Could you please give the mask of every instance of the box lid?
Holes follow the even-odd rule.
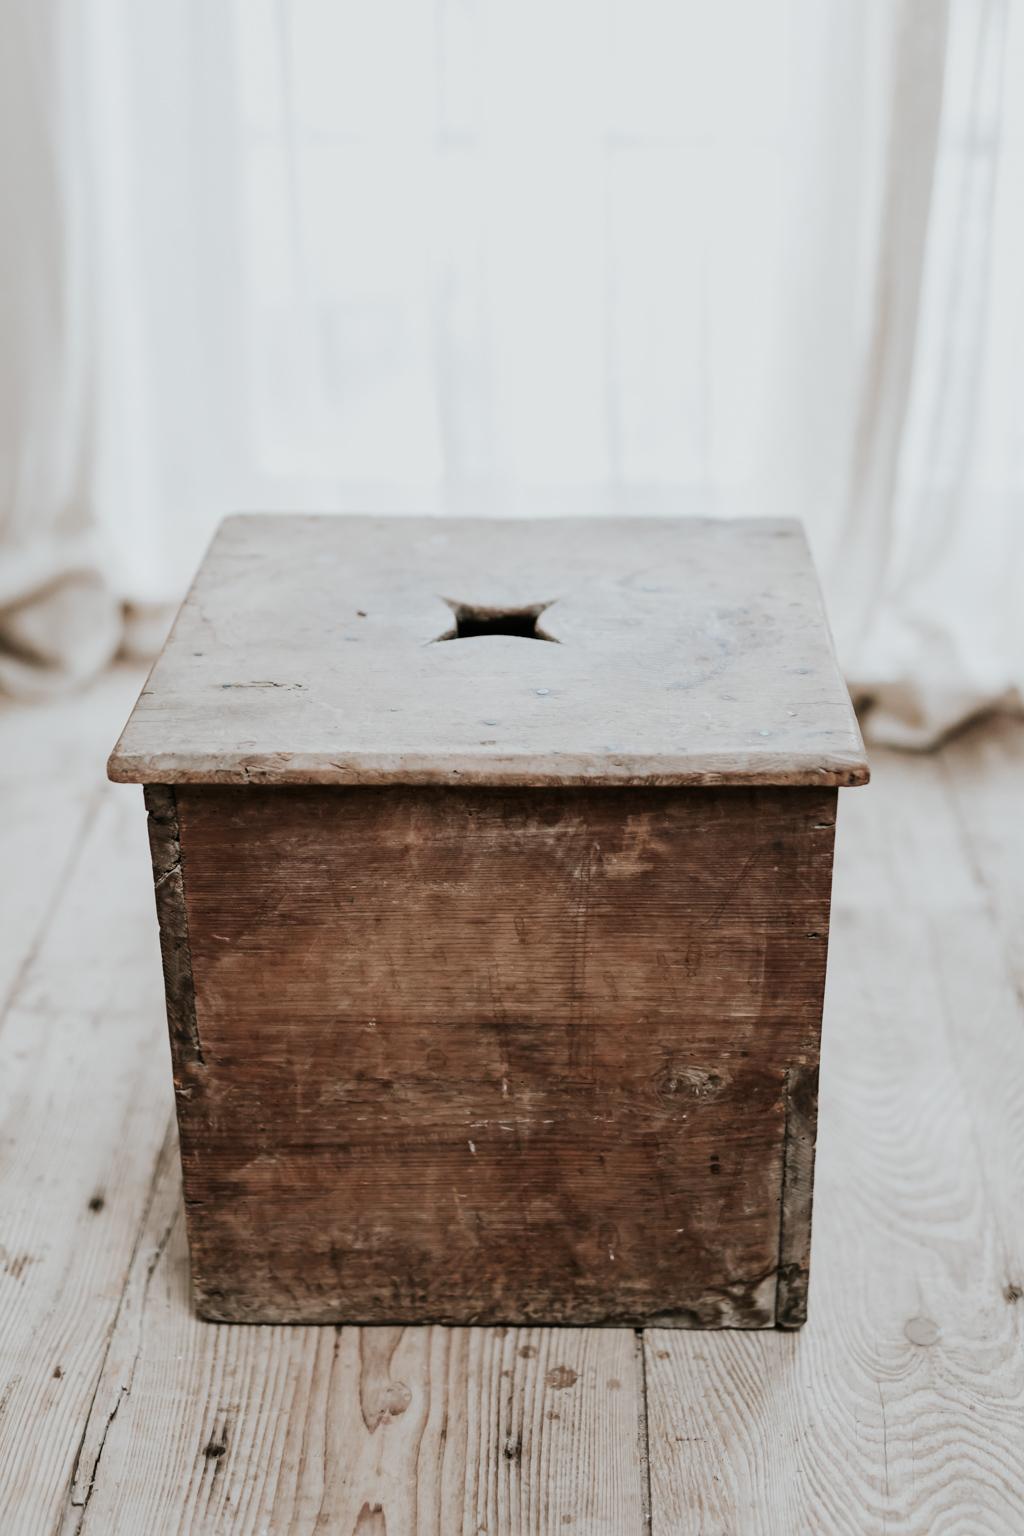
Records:
[[[794,520],[568,519],[522,521],[255,514],[223,521],[110,761],[110,777],[123,783],[458,784],[851,785],[869,777],[861,736],[836,660],[803,530]]]

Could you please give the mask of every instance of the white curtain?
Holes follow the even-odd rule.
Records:
[[[0,178],[6,221],[0,257],[0,688],[35,690],[88,675],[121,644],[147,649],[167,601],[179,596],[219,515],[236,507],[517,514],[615,512],[796,515],[806,522],[825,582],[842,661],[878,738],[925,745],[968,713],[1017,696],[1024,676],[1024,434],[1024,94],[1024,16],[1009,0],[362,0],[0,0]]]

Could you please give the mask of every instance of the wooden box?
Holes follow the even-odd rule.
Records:
[[[866,761],[799,524],[778,521],[620,520],[511,522],[243,515],[224,522],[110,762],[112,778],[146,785],[196,1303],[204,1317],[252,1322],[488,1322],[767,1327],[800,1325],[806,1313],[818,1061],[837,787],[866,782]]]

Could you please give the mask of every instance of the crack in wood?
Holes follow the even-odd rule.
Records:
[[[131,1393],[135,1372],[143,1349],[143,1335],[141,1327],[134,1355],[124,1380],[119,1384],[113,1406],[109,1411],[94,1454],[86,1486],[80,1474],[80,1465],[105,1373],[107,1360],[117,1331],[132,1275],[168,1160],[176,1157],[177,1149],[173,1121],[169,1121],[161,1148],[155,1162],[147,1196],[126,1270],[126,1281],[108,1331],[96,1379],[96,1386],[86,1414],[67,1489],[64,1517],[61,1526],[62,1536],[78,1536],[84,1525],[90,1500],[96,1485],[101,1460],[111,1428],[123,1402]],[[176,1212],[156,1245],[148,1262],[140,1303],[140,1317],[144,1312],[152,1277],[167,1246],[177,1217]]]

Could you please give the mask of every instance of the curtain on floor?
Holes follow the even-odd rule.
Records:
[[[0,182],[5,218],[0,274],[0,688],[34,692],[86,678],[119,648],[150,649],[219,515],[233,508],[456,512],[477,515],[609,512],[800,516],[824,577],[842,661],[876,738],[925,745],[972,711],[1013,698],[1024,676],[1022,501],[1024,497],[1024,91],[1024,8],[994,0],[695,0],[180,0],[0,0]]]

